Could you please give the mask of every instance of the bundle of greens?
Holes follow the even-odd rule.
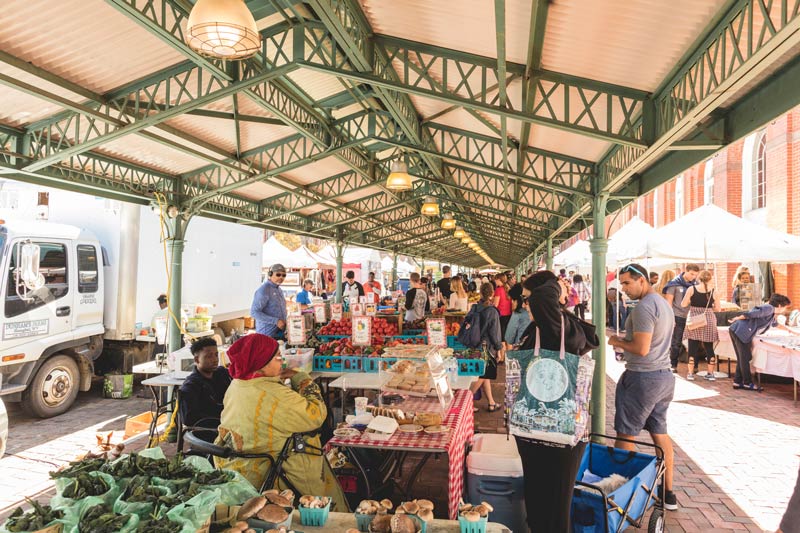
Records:
[[[98,496],[104,494],[109,491],[111,487],[108,484],[102,477],[89,475],[88,473],[80,473],[77,477],[73,478],[63,491],[62,494],[65,498],[78,499],[84,498],[88,496]]]
[[[145,519],[140,521],[136,529],[137,533],[178,533],[182,531],[183,525],[175,521],[170,519],[160,511],[156,510],[152,515]]]
[[[151,485],[151,481],[149,477],[141,475],[135,477],[130,481],[122,495],[121,500],[131,503],[157,503],[161,497],[166,496],[166,488]]]
[[[54,510],[48,505],[41,505],[37,502],[26,498],[26,501],[32,505],[33,509],[26,514],[21,507],[17,507],[5,524],[5,528],[10,532],[22,532],[37,531],[46,527],[55,520],[62,519],[64,515],[63,511],[58,510]]]
[[[68,467],[61,470],[50,472],[49,474],[52,480],[53,479],[68,477],[74,477],[81,473],[85,473],[94,472],[102,469],[107,463],[106,459],[96,458],[70,462]]]
[[[193,481],[199,485],[217,485],[227,483],[233,480],[234,477],[232,472],[221,470],[213,470],[215,471],[201,472],[195,474]]]
[[[195,470],[190,466],[182,462],[182,456],[176,455],[172,460],[166,459],[156,459],[147,457],[132,453],[126,458],[117,461],[113,463],[109,463],[103,467],[102,471],[111,475],[117,478],[132,477],[138,475],[144,475],[166,479],[175,479],[191,477],[195,474]]]
[[[131,520],[131,515],[125,515],[116,513],[107,505],[101,504],[89,508],[84,512],[79,521],[78,528],[78,533],[110,533],[119,531]]]

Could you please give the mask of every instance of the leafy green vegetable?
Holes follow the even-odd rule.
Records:
[[[65,498],[80,499],[89,496],[97,496],[106,493],[110,488],[107,482],[99,476],[92,476],[86,473],[81,473],[65,488],[62,494]]]
[[[113,512],[109,505],[101,504],[89,508],[84,512],[80,519],[78,526],[79,533],[111,533],[119,531],[127,524],[132,515],[124,515]]]
[[[79,461],[69,462],[70,466],[62,470],[51,472],[49,474],[52,479],[68,477],[75,477],[81,473],[85,473],[94,472],[102,469],[107,463],[106,459],[95,458]]]
[[[33,509],[26,514],[21,507],[17,507],[11,515],[5,525],[6,529],[11,532],[23,532],[36,531],[46,527],[55,520],[63,518],[64,514],[61,510],[54,510],[48,505],[41,505],[37,502],[26,498],[26,501],[32,505]]]

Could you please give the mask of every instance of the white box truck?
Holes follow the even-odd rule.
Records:
[[[156,297],[167,290],[167,276],[158,213],[149,207],[3,180],[0,185],[0,281],[4,297],[0,323],[0,395],[5,402],[22,402],[25,411],[44,418],[66,412],[80,391],[89,390],[96,362],[124,352],[148,353],[146,345],[135,340],[142,326],[147,327],[158,308]],[[195,216],[189,223],[183,260],[183,303],[213,304],[214,322],[248,316],[253,293],[261,282],[263,230]]]

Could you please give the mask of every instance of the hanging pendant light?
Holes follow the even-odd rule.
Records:
[[[198,0],[190,12],[187,24],[185,39],[190,48],[203,55],[220,59],[239,60],[250,57],[260,50],[261,38],[253,15],[242,0]]]
[[[477,243],[473,242],[468,244],[469,247],[474,250],[479,250],[480,246]]]
[[[460,239],[466,236],[466,232],[460,227],[456,227],[454,234],[454,238]]]
[[[437,201],[435,197],[430,196],[426,196],[423,204],[421,208],[421,214],[425,216],[439,216],[439,206]]]
[[[465,235],[461,240],[462,244],[468,244],[474,241],[467,235],[465,233]]]
[[[447,213],[444,217],[441,223],[441,228],[447,230],[454,229],[456,226],[456,222],[454,217],[452,213]]]
[[[410,190],[412,188],[413,180],[411,176],[408,173],[407,165],[401,161],[392,161],[390,173],[387,179],[386,186],[389,190],[400,191]]]

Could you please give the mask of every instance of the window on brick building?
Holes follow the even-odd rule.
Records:
[[[752,201],[751,205],[752,209],[759,209],[765,207],[766,193],[766,136],[764,131],[759,136],[756,146],[753,162],[753,170],[751,182],[752,189],[751,196]]]
[[[704,191],[704,205],[709,205],[713,204],[714,194],[714,184],[713,163],[713,159],[709,159],[705,164],[703,181]]]
[[[684,213],[684,177],[681,173],[676,179],[675,190],[675,219],[682,217]]]

